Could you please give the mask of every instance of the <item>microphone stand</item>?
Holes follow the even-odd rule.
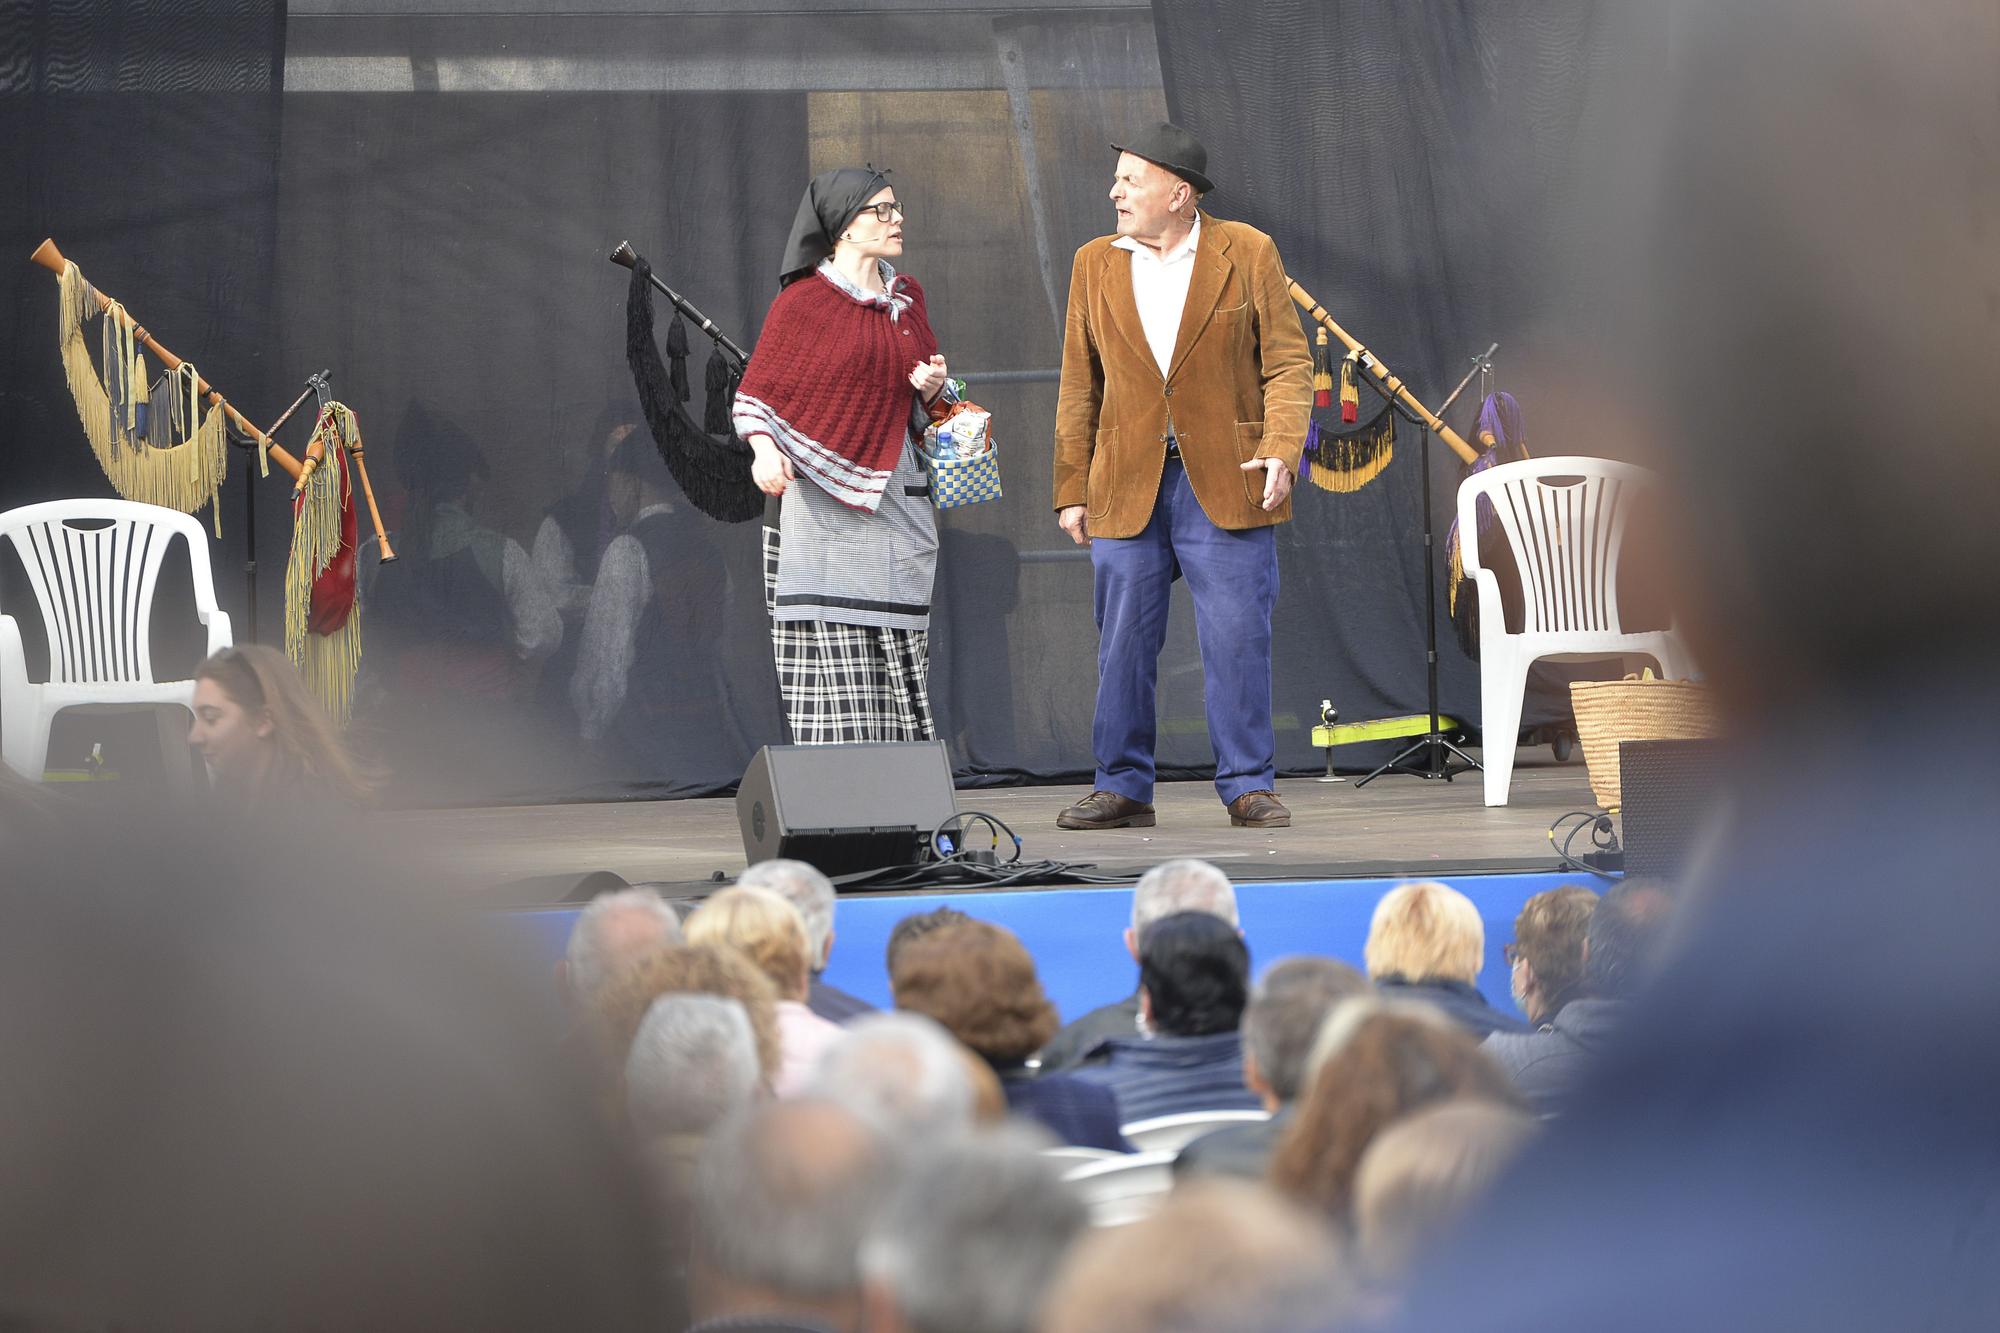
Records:
[[[1482,767],[1478,762],[1452,742],[1440,728],[1435,580],[1435,551],[1430,452],[1430,423],[1404,407],[1398,398],[1389,397],[1389,407],[1417,427],[1421,474],[1425,607],[1428,729],[1398,754],[1354,783],[1356,789],[1387,773],[1397,773],[1450,782],[1457,774]],[[1475,358],[1474,375],[1498,344],[1483,357]],[[1473,377],[1470,373],[1451,397],[1455,397]]]
[[[259,441],[232,433],[230,442],[245,451],[246,482],[243,488],[246,548],[244,567],[246,578],[246,642],[256,642],[258,638],[257,539],[256,514],[256,452]],[[316,397],[322,406],[328,393],[330,370],[325,370],[307,380],[307,387],[263,434],[267,441],[274,436],[310,397]]]

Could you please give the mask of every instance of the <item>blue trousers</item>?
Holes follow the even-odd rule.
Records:
[[[1149,803],[1154,795],[1158,657],[1164,644],[1173,581],[1185,576],[1193,598],[1204,676],[1207,725],[1217,762],[1215,786],[1223,802],[1274,786],[1275,748],[1271,704],[1271,620],[1279,585],[1274,527],[1234,531],[1217,528],[1201,509],[1179,459],[1169,458],[1149,524],[1137,537],[1092,540],[1095,618],[1099,632],[1099,683],[1092,737],[1096,766],[1095,787]]]

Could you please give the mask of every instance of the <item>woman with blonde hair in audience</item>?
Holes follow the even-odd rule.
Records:
[[[297,670],[283,653],[264,645],[247,644],[223,649],[196,667],[189,744],[201,753],[217,792],[244,806],[261,807],[329,795],[356,807],[370,803],[379,779],[350,755],[334,721],[308,690]]]
[[[990,1067],[1013,1113],[1038,1121],[1067,1144],[1130,1151],[1121,1133],[1116,1096],[1108,1089],[1059,1073],[1036,1078],[1025,1063],[1059,1027],[1058,1014],[1043,990],[1032,958],[1014,933],[991,923],[969,920],[943,926],[905,942],[894,956],[891,986],[897,1008],[933,1018]]]
[[[1364,1278],[1379,1291],[1392,1292],[1415,1259],[1485,1195],[1534,1134],[1538,1122],[1524,1111],[1487,1101],[1455,1100],[1437,1104],[1403,1118],[1381,1132],[1365,1151],[1356,1173],[1353,1202],[1355,1259]]]
[[[822,1053],[841,1038],[842,1028],[813,1013],[806,1003],[810,989],[812,953],[804,918],[792,904],[774,892],[748,885],[725,889],[706,900],[683,924],[688,943],[720,945],[737,949],[759,969],[774,987],[781,1062],[772,1089],[781,1097],[803,1092]]]
[[[1504,1073],[1480,1051],[1476,1042],[1441,1015],[1421,1005],[1364,997],[1345,1001],[1326,1018],[1307,1064],[1306,1088],[1273,1155],[1267,1179],[1290,1198],[1318,1207],[1338,1224],[1348,1225],[1356,1173],[1363,1155],[1378,1134],[1399,1119],[1434,1103],[1463,1097],[1518,1109],[1521,1099]]]
[[[1398,885],[1377,902],[1364,950],[1367,974],[1385,996],[1398,995],[1436,1005],[1467,1031],[1482,1039],[1495,1031],[1520,1032],[1527,1030],[1525,1023],[1491,1006],[1475,985],[1484,961],[1485,931],[1478,909],[1466,896],[1438,881],[1418,881]]]

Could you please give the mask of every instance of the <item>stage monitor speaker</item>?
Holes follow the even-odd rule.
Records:
[[[737,808],[747,863],[782,857],[804,861],[833,877],[913,863],[924,857],[931,832],[957,814],[949,760],[942,742],[765,746],[754,756],[738,788]]]
[[[1719,812],[1724,764],[1721,743],[1714,740],[1621,741],[1619,746],[1622,840],[1626,875],[1678,877],[1694,843]]]

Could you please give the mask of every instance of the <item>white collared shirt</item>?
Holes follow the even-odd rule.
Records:
[[[1119,237],[1112,246],[1132,252],[1131,271],[1134,296],[1142,329],[1164,379],[1170,368],[1190,284],[1201,224],[1198,214],[1182,244],[1167,252],[1157,252],[1128,237]]]

